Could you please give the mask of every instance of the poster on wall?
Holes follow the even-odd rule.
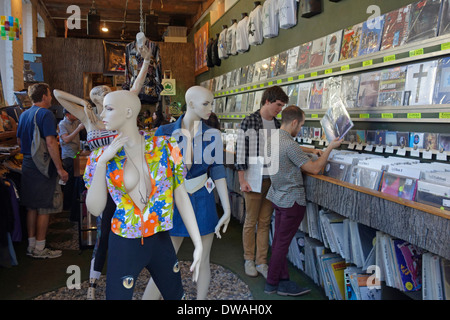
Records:
[[[103,41],[104,49],[104,73],[115,74],[125,73],[126,62],[125,53],[126,43],[117,42]]]
[[[42,82],[44,81],[43,70],[42,59],[42,55],[40,54],[28,53],[24,53],[24,81],[27,82]]]
[[[194,35],[195,57],[195,75],[198,75],[208,70],[207,63],[207,48],[209,36],[209,24],[207,21]]]

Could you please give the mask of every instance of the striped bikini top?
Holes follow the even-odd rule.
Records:
[[[92,130],[87,133],[87,142],[89,147],[91,151],[103,146],[109,145],[113,140],[116,135],[118,134],[117,131],[99,130]]]

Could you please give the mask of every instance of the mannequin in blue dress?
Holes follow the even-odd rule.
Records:
[[[195,86],[188,89],[185,95],[186,105],[186,112],[175,122],[159,127],[155,134],[175,137],[181,150],[185,164],[188,170],[185,183],[196,217],[203,245],[203,251],[197,284],[197,300],[205,300],[207,295],[210,281],[210,251],[212,246],[214,234],[221,239],[221,230],[226,233],[231,213],[227,185],[225,177],[225,169],[223,165],[223,145],[220,131],[206,125],[202,120],[207,120],[212,112],[213,93],[202,86]],[[174,227],[169,233],[177,253],[185,237],[189,236],[176,207],[173,218]],[[151,278],[143,295],[143,300],[155,300],[161,298],[158,290]],[[224,212],[219,219],[216,209],[215,196],[213,190],[215,186]]]

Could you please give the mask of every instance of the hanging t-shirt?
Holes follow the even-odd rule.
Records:
[[[266,0],[263,5],[262,10],[262,15],[263,37],[266,38],[272,38],[278,36],[279,30],[279,19],[278,4],[278,0]]]
[[[219,57],[220,59],[224,59],[228,58],[227,49],[227,28],[225,28],[220,32],[219,36],[218,49]]]
[[[249,44],[252,45],[258,45],[262,43],[263,42],[262,25],[262,7],[263,6],[259,5],[258,6],[254,8],[251,12],[249,16],[248,25],[248,34]]]
[[[144,83],[138,95],[142,103],[146,103],[153,104],[159,101],[160,94],[163,89],[161,82],[162,78],[160,51],[157,43],[147,39],[146,44],[152,55],[151,61],[149,65],[147,73],[144,80]],[[144,60],[141,55],[138,55],[135,40],[126,46],[125,53],[126,62],[125,75],[125,83],[121,86],[125,90],[130,90],[132,87],[138,75]]]
[[[241,53],[248,51],[249,47],[248,36],[248,16],[246,16],[238,22],[236,33],[236,47],[238,52]]]
[[[285,29],[291,28],[297,24],[297,1],[295,0],[278,0],[279,18],[280,28]]]
[[[227,52],[228,56],[233,55],[237,55],[236,40],[237,22],[236,22],[230,26],[227,31],[226,37],[227,47]]]

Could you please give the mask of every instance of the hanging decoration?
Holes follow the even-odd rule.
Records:
[[[21,32],[20,27],[19,18],[15,18],[11,16],[0,16],[0,36],[2,40],[19,40],[19,39]]]

